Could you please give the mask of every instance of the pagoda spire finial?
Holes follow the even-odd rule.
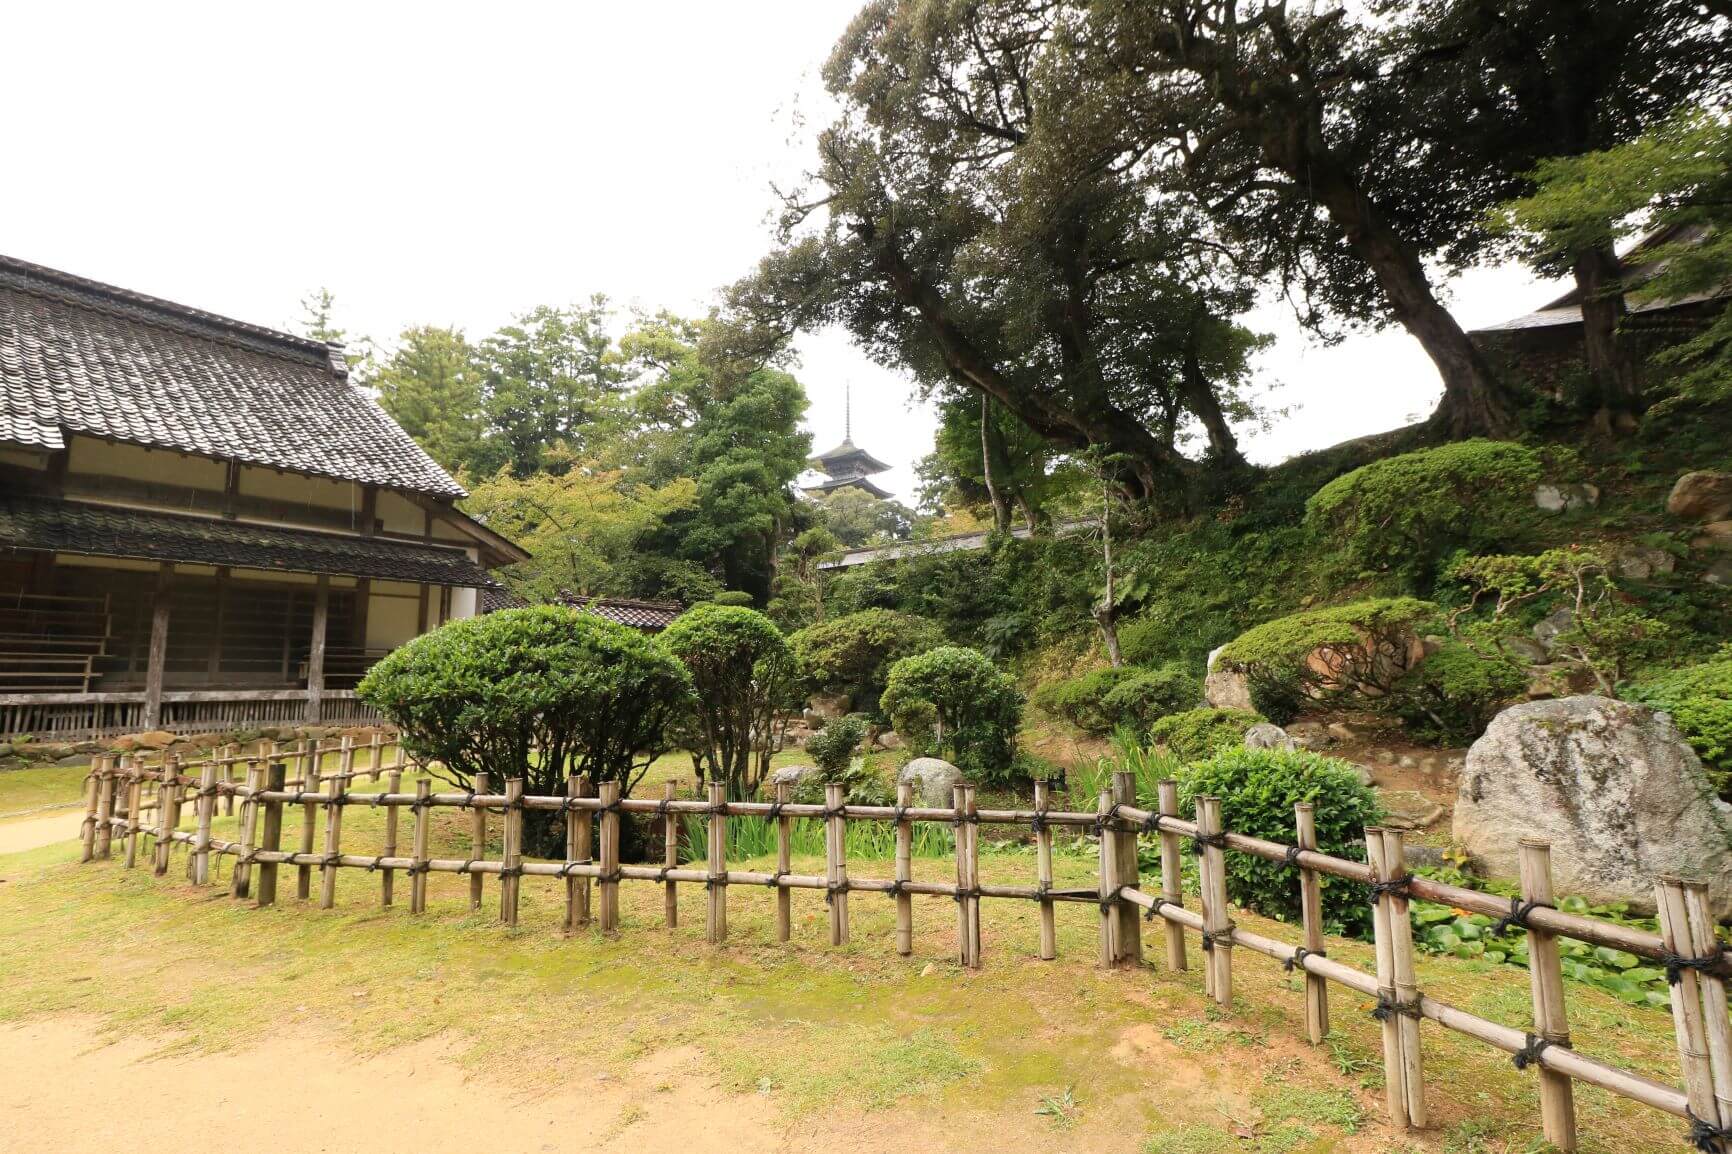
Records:
[[[851,442],[851,382],[845,382],[845,433],[844,440]]]

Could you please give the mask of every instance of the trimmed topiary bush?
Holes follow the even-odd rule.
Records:
[[[865,721],[857,715],[848,715],[830,722],[807,740],[805,748],[816,766],[826,777],[835,778],[848,768],[855,750],[866,736],[868,729]]]
[[[1187,767],[1179,775],[1181,804],[1188,809],[1199,795],[1219,797],[1225,830],[1288,844],[1295,842],[1294,806],[1302,801],[1313,804],[1320,851],[1356,861],[1364,861],[1363,830],[1382,819],[1382,808],[1373,790],[1360,783],[1352,764],[1306,751],[1228,750]],[[1298,873],[1284,865],[1236,853],[1227,853],[1227,889],[1231,900],[1266,916],[1293,922],[1300,918]],[[1371,914],[1363,885],[1325,875],[1322,879],[1322,904],[1327,933],[1364,937],[1369,931]]]
[[[880,707],[893,720],[896,730],[918,747],[950,753],[950,760],[968,774],[982,781],[1005,780],[1013,771],[1023,701],[1011,679],[977,651],[958,646],[945,646],[897,661],[891,669]]]
[[[1245,735],[1251,727],[1266,720],[1262,715],[1247,711],[1204,707],[1169,715],[1158,720],[1150,727],[1149,736],[1151,743],[1162,747],[1173,757],[1183,762],[1207,759],[1218,752],[1242,747]]]
[[[1509,441],[1467,440],[1382,459],[1342,475],[1320,488],[1306,503],[1306,524],[1321,537],[1338,542],[1351,561],[1367,569],[1399,572],[1428,579],[1440,559],[1459,549],[1477,551],[1505,542],[1524,516],[1531,515],[1533,490],[1543,474],[1544,463],[1538,451]]]
[[[782,634],[767,617],[749,608],[711,604],[700,604],[675,619],[658,639],[690,672],[696,693],[696,731],[701,740],[701,777],[726,784],[730,798],[741,799],[754,795],[785,730],[783,712],[793,705],[794,659]]]
[[[1143,670],[1130,666],[1095,669],[1081,675],[1049,682],[1036,688],[1029,701],[1044,712],[1093,733],[1109,733],[1115,725],[1104,711],[1104,698],[1121,684],[1137,676]]]
[[[1679,730],[1701,759],[1720,795],[1732,795],[1732,646],[1709,661],[1665,672],[1639,682],[1625,690],[1624,697],[1670,713]]]
[[[850,694],[859,708],[874,708],[883,692],[891,666],[901,658],[931,650],[944,642],[938,626],[925,618],[876,607],[814,624],[792,634],[788,641],[800,663],[801,674],[809,690],[829,694]]]
[[[1402,720],[1409,734],[1422,740],[1445,745],[1468,745],[1478,738],[1501,708],[1522,696],[1527,686],[1527,676],[1522,666],[1500,654],[1484,655],[1461,642],[1447,642],[1399,680],[1390,699],[1392,709]]]
[[[1308,703],[1344,695],[1381,699],[1409,671],[1417,657],[1417,629],[1438,612],[1433,604],[1412,598],[1384,598],[1301,612],[1256,626],[1228,644],[1218,655],[1219,664],[1247,675],[1253,705],[1274,723],[1283,725],[1294,719]]]
[[[1101,669],[1041,686],[1032,696],[1032,703],[1051,715],[1059,717],[1093,734],[1107,734],[1124,725],[1142,731],[1159,718],[1196,705],[1202,698],[1202,683],[1179,665],[1170,665],[1155,669],[1128,666]]]

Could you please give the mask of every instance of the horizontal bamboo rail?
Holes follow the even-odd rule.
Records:
[[[389,906],[394,872],[410,875],[413,914],[425,910],[425,878],[432,873],[468,875],[476,905],[484,877],[500,877],[500,920],[515,926],[522,878],[553,877],[567,886],[567,933],[589,922],[589,883],[600,884],[600,931],[619,932],[618,885],[639,881],[665,887],[665,924],[677,925],[677,885],[703,885],[708,901],[707,937],[725,940],[729,886],[759,886],[777,892],[777,937],[787,940],[786,894],[797,889],[823,892],[830,911],[830,941],[847,942],[849,893],[889,894],[897,905],[897,952],[912,952],[906,907],[911,896],[943,897],[957,902],[958,960],[969,968],[981,965],[980,901],[1000,899],[1038,902],[1043,916],[1040,958],[1057,953],[1047,919],[1054,902],[1092,903],[1100,908],[1103,965],[1138,964],[1143,953],[1138,912],[1164,926],[1168,967],[1186,968],[1186,933],[1201,936],[1206,991],[1224,1007],[1232,1004],[1232,949],[1260,953],[1305,976],[1307,1036],[1316,1045],[1327,1028],[1326,985],[1333,984],[1375,1001],[1385,1029],[1385,1076],[1391,1119],[1398,1127],[1422,1129],[1428,1117],[1418,1023],[1425,1020],[1502,1051],[1542,1077],[1543,1129],[1557,1149],[1576,1149],[1572,1082],[1581,1082],[1690,1122],[1694,1149],[1732,1154],[1732,1033],[1725,988],[1732,969],[1716,938],[1703,886],[1675,878],[1659,879],[1661,935],[1554,909],[1544,842],[1524,841],[1524,897],[1514,902],[1408,874],[1398,831],[1367,829],[1368,863],[1318,852],[1310,806],[1296,807],[1294,847],[1221,829],[1219,799],[1200,797],[1195,821],[1176,817],[1176,787],[1163,782],[1158,811],[1131,805],[1132,783],[1120,778],[1092,812],[1052,810],[1042,787],[1033,810],[976,808],[972,786],[958,786],[952,807],[846,805],[833,790],[826,804],[727,801],[714,789],[708,799],[621,799],[617,783],[573,779],[563,796],[525,795],[517,778],[502,792],[433,792],[425,780],[412,792],[357,793],[347,787],[364,775],[400,783],[401,760],[386,764],[375,742],[368,765],[356,768],[357,749],[344,742],[338,772],[319,773],[317,750],[289,750],[305,769],[291,789],[286,765],[243,756],[211,756],[191,776],[171,758],[154,769],[135,757],[96,765],[86,791],[85,860],[108,856],[112,839],[153,838],[159,875],[175,845],[192,850],[191,876],[201,885],[214,877],[212,858],[232,857],[238,870],[259,869],[258,905],[274,902],[277,866],[322,872],[321,906],[332,906],[340,869],[382,872],[381,903]],[[1669,970],[1684,1087],[1667,1085],[1572,1050],[1553,940],[1560,936],[1617,948],[1657,962]],[[1528,931],[1535,1011],[1530,1030],[1496,1023],[1417,989],[1407,902],[1418,897],[1506,919]],[[1286,865],[1300,887],[1306,945],[1284,943],[1233,924],[1223,881],[1229,851]],[[1361,883],[1375,907],[1377,973],[1364,972],[1324,954],[1315,881],[1322,874]],[[1042,849],[1036,885],[983,884],[977,865],[978,825],[1028,826]],[[1058,827],[1101,837],[1099,886],[1063,891],[1051,886],[1050,835]],[[854,877],[844,857],[848,821],[891,822],[898,835],[896,878]],[[918,821],[956,827],[956,882],[916,881],[909,876],[906,832]],[[738,870],[726,866],[727,822],[744,818],[767,820],[779,835],[776,870]],[[471,859],[433,858],[427,855],[428,815],[438,807],[470,812],[479,831]],[[620,815],[658,814],[667,822],[662,866],[620,863]],[[566,861],[523,860],[522,818],[530,810],[566,815]],[[793,817],[824,821],[827,861],[822,875],[789,871],[788,824]],[[388,813],[384,853],[342,852],[342,812],[353,805]],[[704,817],[712,853],[707,863],[676,866],[673,817]],[[1190,839],[1203,864],[1199,909],[1186,908],[1178,882],[1179,839]],[[1160,892],[1141,889],[1135,845],[1144,834],[1159,834],[1162,862]],[[241,833],[235,841],[213,837],[210,826],[218,797],[241,802]],[[300,851],[281,848],[283,810],[298,805],[310,816]],[[506,824],[502,857],[484,859],[485,814],[498,811]],[[403,808],[413,816],[413,852],[396,852],[396,813]],[[314,852],[311,827],[323,812],[324,850]],[[188,802],[198,817],[194,831],[177,828]],[[590,857],[592,823],[599,824],[600,860]],[[244,876],[234,873],[233,895],[245,896]],[[244,783],[230,771],[242,763],[248,768]]]

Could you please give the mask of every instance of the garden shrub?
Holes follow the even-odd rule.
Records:
[[[901,659],[891,668],[880,706],[906,739],[923,732],[930,734],[930,749],[941,754],[948,751],[954,764],[976,779],[1000,779],[1012,771],[1023,702],[1011,679],[976,650],[955,646],[946,646]]]
[[[1482,653],[1453,640],[1441,646],[1399,681],[1390,699],[1392,710],[1401,718],[1408,733],[1424,741],[1447,745],[1468,745],[1479,737],[1499,710],[1524,694],[1528,681],[1523,666],[1497,652]]]
[[[723,590],[714,594],[710,599],[710,603],[726,606],[741,607],[751,607],[753,603],[752,595],[746,591],[736,590]]]
[[[1303,801],[1313,805],[1320,852],[1363,862],[1363,829],[1381,820],[1382,809],[1374,791],[1361,783],[1352,764],[1306,751],[1250,750],[1228,750],[1184,768],[1179,777],[1181,804],[1188,809],[1198,796],[1219,797],[1225,830],[1293,845],[1295,837],[1294,806]],[[1298,921],[1300,914],[1298,872],[1282,864],[1231,852],[1226,854],[1228,896],[1236,904],[1279,920]],[[1322,876],[1322,903],[1326,932],[1363,937],[1369,931],[1371,911],[1363,886],[1345,879]]]
[[[854,751],[866,736],[868,729],[866,722],[857,715],[849,715],[831,721],[807,740],[805,747],[817,768],[828,777],[834,778],[849,767]]]
[[[661,643],[689,669],[696,693],[696,731],[701,740],[702,778],[725,783],[731,798],[741,799],[754,795],[784,732],[783,714],[793,703],[795,661],[783,635],[766,616],[748,608],[707,603],[696,606],[676,618],[659,637]]]
[[[1436,606],[1413,598],[1382,598],[1297,613],[1256,626],[1222,648],[1217,664],[1245,674],[1256,710],[1277,724],[1288,724],[1308,703],[1345,694],[1357,694],[1374,699],[1384,697],[1412,665],[1418,625],[1436,615]]]
[[[1702,760],[1718,792],[1724,797],[1732,793],[1732,647],[1727,647],[1711,660],[1658,674],[1626,688],[1624,697],[1670,713],[1680,732]]]
[[[1221,751],[1242,747],[1245,735],[1251,727],[1266,720],[1262,715],[1247,711],[1203,707],[1169,715],[1156,721],[1149,730],[1149,742],[1165,749],[1172,757],[1182,762],[1206,759]]]
[[[1077,677],[1049,683],[1037,690],[1031,699],[1036,706],[1093,734],[1107,734],[1124,725],[1142,731],[1160,717],[1196,705],[1202,698],[1202,683],[1179,665],[1170,665],[1155,669],[1126,666],[1095,670]]]
[[[923,618],[882,608],[872,608],[813,624],[790,635],[789,643],[798,659],[802,677],[810,690],[828,694],[848,693],[860,709],[875,708],[887,680],[890,667],[900,658],[927,651],[944,643],[938,625]]]
[[[1110,732],[1114,727],[1114,721],[1105,714],[1104,703],[1106,696],[1120,685],[1144,672],[1135,666],[1096,669],[1080,675],[1051,682],[1041,686],[1031,695],[1031,703],[1043,711],[1093,733],[1102,734]]]
[[[1375,461],[1332,480],[1317,491],[1306,504],[1306,524],[1323,539],[1339,542],[1348,559],[1364,568],[1428,578],[1439,560],[1457,549],[1481,550],[1506,540],[1532,510],[1532,492],[1543,473],[1544,463],[1538,451],[1516,443],[1475,439],[1438,446]]]
[[[418,758],[439,763],[456,783],[470,788],[476,774],[486,772],[496,784],[522,775],[528,794],[564,794],[566,773],[584,773],[596,781],[616,781],[627,796],[655,757],[668,748],[679,717],[691,706],[692,682],[685,669],[660,646],[636,630],[567,607],[546,605],[498,612],[448,623],[416,638],[379,660],[361,681],[356,692],[401,730],[403,748]],[[558,829],[557,815],[530,810],[525,843],[535,853],[547,850],[545,831]]]

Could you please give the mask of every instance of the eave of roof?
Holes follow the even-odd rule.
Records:
[[[835,478],[803,487],[803,491],[810,493],[830,492],[850,487],[859,488],[880,499],[888,499],[893,495],[862,475],[849,477]]]
[[[850,439],[845,439],[842,443],[831,449],[810,459],[811,466],[829,472],[846,464],[853,465],[852,472],[869,474],[886,471],[893,467],[879,460],[866,451],[854,445]]]

